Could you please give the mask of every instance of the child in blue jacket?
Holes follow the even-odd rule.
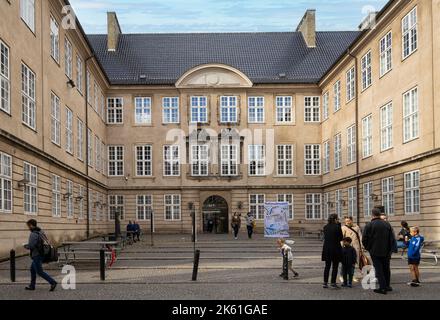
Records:
[[[418,227],[413,227],[410,229],[411,237],[409,243],[407,252],[408,256],[408,262],[412,278],[412,282],[408,283],[411,287],[420,287],[420,275],[419,268],[421,257],[421,250],[423,246],[424,237],[420,235],[420,231]]]

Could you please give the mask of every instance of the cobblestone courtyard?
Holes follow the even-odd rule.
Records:
[[[197,247],[201,252],[198,282],[191,282],[193,263],[193,246],[189,235],[156,235],[152,247],[147,236],[142,242],[127,247],[120,255],[113,267],[107,270],[106,282],[101,281],[98,263],[76,263],[77,289],[66,291],[59,287],[55,293],[49,293],[47,284],[38,286],[36,292],[26,292],[23,287],[28,284],[30,259],[26,257],[17,259],[17,283],[10,284],[8,262],[0,264],[0,299],[166,299],[188,300],[209,299],[240,299],[244,300],[287,299],[412,299],[440,299],[440,268],[427,261],[421,267],[423,286],[419,288],[409,288],[406,284],[409,278],[406,262],[396,255],[392,260],[394,292],[386,296],[377,296],[369,290],[364,290],[359,282],[353,289],[327,290],[321,289],[323,265],[320,258],[322,242],[314,239],[295,238],[294,253],[295,257],[294,266],[300,274],[300,279],[285,281],[279,277],[281,270],[281,260],[274,241],[265,239],[259,234],[252,240],[245,239],[243,234],[237,242],[227,235],[201,235],[198,240]],[[58,264],[52,264],[45,269],[61,283],[63,275]]]

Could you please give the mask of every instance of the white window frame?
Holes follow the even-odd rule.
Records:
[[[402,20],[402,60],[405,60],[415,52],[417,51],[418,47],[418,19],[417,15],[418,11],[416,5]]]
[[[72,219],[74,218],[74,214],[73,195],[73,182],[69,180],[66,180],[66,207],[67,217],[68,219]]]
[[[329,108],[330,95],[328,91],[324,93],[322,97],[322,102],[323,116],[323,121],[328,120],[329,118],[330,111]]]
[[[321,220],[322,218],[322,194],[321,194],[315,193],[317,194],[306,194],[305,197],[305,219],[309,221],[317,220]]]
[[[277,176],[292,176],[294,172],[293,171],[294,166],[293,162],[293,158],[294,146],[292,145],[282,144],[284,145],[277,145],[276,147],[277,159]]]
[[[85,191],[85,187],[81,185],[78,185],[78,219],[84,219],[84,203]]]
[[[61,116],[60,99],[55,93],[51,92],[51,140],[55,145],[60,146],[61,144]]]
[[[248,171],[249,176],[265,176],[266,174],[266,150],[265,145],[249,145],[248,148],[248,155],[249,160]]]
[[[306,144],[304,147],[304,174],[308,176],[317,176],[321,175],[321,150],[319,149],[322,147],[318,144]]]
[[[191,176],[209,176],[209,145],[205,144],[199,145],[191,145]]]
[[[181,221],[181,195],[179,194],[167,194],[165,195],[164,196],[164,217],[165,221]]]
[[[61,217],[61,177],[57,175],[52,175],[52,216],[55,217]]]
[[[163,97],[162,100],[162,116],[163,124],[179,124],[180,122],[180,104],[179,97]]]
[[[394,177],[389,177],[382,179],[382,205],[384,206],[385,210],[385,214],[390,215],[394,215],[395,211],[395,197],[394,193],[395,189],[395,181]]]
[[[354,66],[348,70],[346,74],[346,102],[348,103],[355,99],[356,93],[356,70]]]
[[[265,200],[266,197],[265,194],[249,194],[249,209],[250,213],[252,213],[256,220],[264,220],[265,216],[264,208]]]
[[[334,101],[334,113],[335,113],[341,109],[341,81],[339,80],[333,85]]]
[[[78,55],[77,56],[76,62],[77,72],[77,76],[76,83],[77,89],[81,94],[83,91],[83,80],[82,82],[83,74],[83,62],[82,58]]]
[[[235,144],[225,144],[221,145],[221,175],[224,176],[237,176],[238,174],[238,146]]]
[[[338,170],[342,168],[342,135],[343,134],[339,133],[335,135],[334,140],[334,169],[337,170]]]
[[[11,96],[10,89],[10,49],[0,38],[0,98],[0,110],[10,114],[10,94]]]
[[[361,65],[362,85],[362,91],[364,91],[369,88],[372,84],[372,54],[370,49],[361,59]]]
[[[208,115],[209,117],[208,106],[208,98],[205,96],[191,96],[190,99],[190,123],[207,123],[209,122]]]
[[[339,218],[341,218],[343,214],[343,204],[342,206],[343,198],[343,190],[341,189],[335,191],[335,211]]]
[[[20,0],[20,16],[21,18],[33,33],[35,33],[35,0]]]
[[[329,192],[323,194],[323,203],[322,207],[323,213],[323,219],[328,219],[328,218],[331,213],[331,204],[330,202],[331,198],[330,198],[331,196]]]
[[[67,38],[65,38],[65,47],[64,45],[65,53],[65,72],[66,76],[70,79],[72,79],[73,75],[73,48],[71,43],[69,39]]]
[[[58,64],[59,62],[60,55],[59,42],[59,25],[55,18],[51,15],[50,18],[50,45],[51,43],[50,52],[51,56]]]
[[[404,201],[405,215],[420,214],[421,210],[421,206],[420,177],[420,170],[415,170],[417,171],[408,172],[404,174]]]
[[[415,87],[403,94],[403,139],[404,143],[406,143],[419,138],[420,133],[419,106],[419,102],[418,87]]]
[[[180,146],[176,145],[165,145],[163,148],[163,175],[166,177],[176,177],[180,176],[181,172],[180,150]]]
[[[87,103],[90,104],[91,104],[91,74],[89,69],[87,67],[86,74],[86,87]]]
[[[348,216],[353,217],[355,217],[357,214],[357,187],[353,186],[351,187],[349,187],[347,191],[348,193]]]
[[[82,120],[78,118],[77,119],[77,158],[81,161],[83,161],[83,157],[84,131],[84,124]]]
[[[22,123],[34,130],[36,129],[36,78],[35,74],[27,65],[22,62],[21,67],[22,81],[21,91],[22,97]]]
[[[356,149],[357,140],[356,131],[356,127],[357,126],[353,125],[347,129],[347,164],[349,165],[355,163],[357,158]]]
[[[304,98],[304,121],[307,123],[319,123],[321,122],[320,99],[322,99],[318,96],[307,96],[305,97]]]
[[[390,31],[381,39],[379,43],[380,57],[380,77],[382,77],[391,71],[393,67],[392,50],[393,37],[392,36],[392,31]]]
[[[145,145],[139,145],[135,146],[136,171],[136,176],[141,177],[151,177],[153,174],[153,147],[150,143]]]
[[[253,124],[261,123],[265,123],[265,98],[262,96],[252,96],[248,97],[248,123]]]
[[[115,219],[116,210],[121,211],[120,214],[120,218],[119,220],[121,221],[125,219],[125,199],[124,195],[109,195],[108,198],[108,220],[110,221],[114,221]]]
[[[328,140],[323,143],[323,174],[327,174],[330,173],[330,160],[331,150],[330,141]]]
[[[276,96],[276,123],[279,124],[288,124],[293,123],[293,97],[291,96]]]
[[[372,196],[374,192],[373,189],[373,182],[368,182],[363,184],[363,212],[365,217],[370,217],[372,213],[372,210],[374,206],[374,202]]]
[[[372,156],[373,154],[373,135],[372,124],[372,114],[369,115],[362,119],[362,149],[363,159],[365,159]]]
[[[235,124],[238,123],[239,115],[238,100],[239,100],[238,96],[221,96],[220,99],[220,123],[224,124],[227,123]]]
[[[23,167],[23,177],[26,182],[25,186],[24,184],[23,197],[24,213],[27,215],[37,215],[38,211],[38,168],[30,163],[24,162]]]
[[[134,101],[135,103],[135,123],[138,125],[151,125],[152,123],[152,101],[151,97],[135,97]]]
[[[110,124],[123,124],[124,110],[124,99],[121,97],[108,97],[107,100],[107,123]]]
[[[65,126],[66,144],[66,152],[72,155],[73,155],[74,151],[74,146],[73,125],[73,113],[71,109],[67,107],[65,108],[66,112],[66,122]]]
[[[146,221],[151,220],[151,217],[153,213],[153,196],[150,194],[146,195],[137,195],[136,198],[136,217],[138,221]]]
[[[92,168],[93,166],[93,145],[92,136],[93,136],[92,132],[90,128],[88,128],[87,131],[87,151],[88,153],[87,158],[87,162],[88,166]]]
[[[95,136],[95,170],[98,172],[102,171],[101,170],[101,142],[99,137],[97,136]]]
[[[393,148],[393,106],[392,102],[391,102],[380,108],[381,126],[381,150],[382,152],[390,149]]]
[[[0,213],[12,213],[13,205],[13,195],[12,174],[13,170],[12,157],[5,153],[0,152]]]
[[[123,145],[111,145],[109,146],[108,147],[108,176],[111,177],[123,177],[124,175],[124,157],[125,149]]]
[[[292,194],[277,194],[277,201],[280,202],[286,202],[289,204],[288,209],[289,209],[288,216],[288,220],[294,220],[294,195]]]

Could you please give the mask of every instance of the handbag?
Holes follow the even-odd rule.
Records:
[[[39,235],[42,243],[42,258],[43,256],[42,262],[45,263],[58,262],[58,249],[51,245],[48,239],[44,233],[40,231]]]
[[[365,266],[371,265],[371,263],[368,258],[362,251],[363,251],[362,246],[358,232],[351,227],[345,226],[355,233],[359,243],[360,248],[359,259],[359,269],[362,271]]]

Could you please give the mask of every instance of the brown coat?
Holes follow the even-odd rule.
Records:
[[[361,249],[364,250],[364,248],[362,244],[362,232],[359,226],[355,225],[351,227],[353,230],[346,226],[342,226],[342,229],[343,237],[350,237],[352,240],[352,245],[355,250],[356,250],[357,256],[357,263],[359,263],[359,260]],[[357,236],[358,235],[359,236],[359,240]],[[356,236],[356,231],[358,233],[357,234]]]

